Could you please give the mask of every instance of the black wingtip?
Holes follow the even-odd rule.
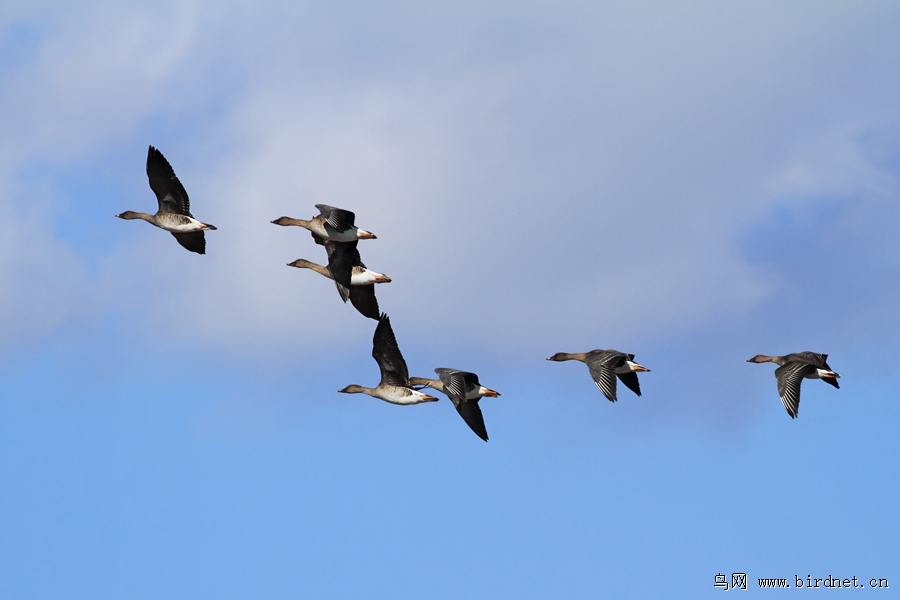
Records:
[[[149,164],[152,160],[162,158],[165,160],[160,151],[155,147],[149,144],[148,148],[147,161]]]
[[[180,245],[189,251],[201,254],[205,254],[206,245],[205,238],[202,231],[192,232],[182,233],[170,232]]]

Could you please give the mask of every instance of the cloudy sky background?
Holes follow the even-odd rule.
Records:
[[[15,598],[302,597],[694,597],[712,592],[715,573],[748,572],[753,589],[757,577],[900,577],[898,454],[900,251],[900,8],[890,3],[579,3],[470,2],[439,7],[408,3],[178,3],[3,3],[0,11],[0,580]],[[359,243],[366,264],[394,279],[376,289],[413,375],[427,376],[439,365],[472,370],[503,396],[482,402],[491,442],[480,442],[446,401],[408,408],[335,392],[349,383],[375,385],[379,370],[370,355],[374,324],[340,302],[332,284],[314,273],[284,266],[298,257],[325,261],[305,230],[270,225],[280,215],[309,218],[318,202],[348,208],[379,239]],[[155,211],[143,166],[150,143],[163,151],[191,196],[194,216],[215,225],[204,257],[187,253],[165,231],[112,217],[123,210]],[[840,391],[813,380],[804,384],[799,419],[792,421],[779,403],[771,365],[747,365],[749,356],[822,351],[842,377]],[[615,406],[604,399],[581,364],[544,362],[555,351],[632,351],[652,372],[642,377],[643,398],[622,390]]]

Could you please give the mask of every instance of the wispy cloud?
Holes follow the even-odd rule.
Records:
[[[311,4],[282,15],[232,6],[212,12],[201,4],[117,13],[104,4],[89,6],[43,26],[40,43],[0,92],[11,136],[1,147],[12,165],[3,177],[12,190],[26,165],[42,160],[49,172],[76,163],[92,170],[125,144],[162,146],[192,197],[195,215],[216,224],[206,257],[186,256],[168,235],[141,224],[113,222],[78,226],[130,230],[113,254],[89,259],[103,265],[98,275],[80,275],[77,262],[91,256],[90,244],[74,252],[56,238],[51,207],[33,219],[28,236],[70,255],[72,286],[102,290],[108,306],[136,315],[150,333],[174,313],[189,319],[191,339],[224,347],[284,345],[301,330],[327,345],[358,329],[353,310],[340,304],[329,281],[283,266],[297,257],[325,260],[306,233],[268,224],[277,215],[310,216],[319,201],[351,209],[380,239],[360,244],[365,262],[395,279],[378,290],[383,307],[431,335],[529,353],[545,339],[674,335],[731,315],[744,316],[781,293],[784,277],[777,265],[746,256],[745,239],[779,207],[801,195],[814,206],[833,194],[889,196],[896,187],[891,168],[867,152],[866,133],[896,119],[892,85],[869,78],[864,111],[858,94],[827,96],[839,83],[808,74],[850,43],[831,34],[841,23],[860,34],[872,16],[836,8],[816,14],[773,8],[774,21],[762,12],[718,7],[715,20],[699,8],[653,12],[635,8],[589,9],[574,4],[551,14],[535,6],[500,25],[497,11],[463,8],[443,15],[393,8],[346,13]],[[152,208],[154,202],[137,165],[127,175],[134,194]],[[831,75],[842,85],[860,83],[855,61],[848,59]],[[22,200],[7,204],[8,223],[20,223]],[[867,73],[890,67],[885,55],[867,64]],[[58,293],[59,315],[79,308]],[[35,318],[24,304],[10,323]],[[368,50],[345,53],[352,38]],[[121,199],[97,198],[119,212]],[[7,289],[20,282],[7,268]],[[391,26],[371,27],[376,15]],[[887,36],[886,26],[866,35]]]

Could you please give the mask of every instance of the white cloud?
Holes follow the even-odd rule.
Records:
[[[5,181],[14,183],[19,166],[38,159],[57,165],[84,160],[85,153],[109,154],[124,143],[160,145],[191,194],[195,215],[220,227],[208,235],[209,255],[188,257],[167,234],[140,223],[103,223],[104,227],[133,228],[135,242],[105,259],[103,275],[88,281],[72,266],[75,287],[97,286],[120,311],[142,315],[149,332],[177,314],[191,325],[178,335],[236,349],[289,346],[302,334],[328,346],[373,326],[340,303],[331,283],[312,273],[283,265],[300,256],[323,263],[323,253],[304,232],[267,223],[278,215],[310,216],[319,202],[350,208],[380,239],[359,244],[365,262],[395,279],[378,288],[382,308],[427,334],[518,351],[551,335],[562,341],[597,335],[669,335],[729,314],[743,314],[778,291],[778,273],[749,263],[741,254],[740,237],[778,205],[798,194],[859,193],[890,194],[896,187],[892,175],[861,150],[860,135],[896,118],[897,84],[872,78],[871,72],[894,73],[886,56],[844,56],[859,36],[890,40],[891,26],[866,30],[873,17],[838,5],[831,10],[722,8],[705,5],[678,10],[594,9],[573,5],[549,12],[537,7],[511,16],[505,8],[433,14],[394,7],[351,15],[311,3],[284,13],[272,5],[211,11],[201,4],[148,9],[98,4],[54,21],[34,57],[0,91],[10,137],[0,148],[11,166]],[[47,248],[59,248],[45,214],[32,221],[31,235]],[[143,123],[162,115],[171,121],[152,128],[157,140],[135,139]],[[19,285],[20,277],[7,268],[2,279],[8,289]],[[6,207],[10,224],[22,220],[18,202]],[[867,93],[828,94],[858,83]],[[21,305],[10,323],[31,312]]]
[[[883,165],[877,163],[876,151],[882,149],[865,141],[871,134],[872,123],[868,123],[863,127],[858,124],[838,123],[834,127],[818,132],[813,139],[799,140],[788,165],[771,183],[769,192],[772,197],[780,199],[801,197],[814,198],[818,196],[843,197],[887,198],[896,197],[898,191],[897,176]],[[890,129],[895,130],[897,125],[883,122],[882,126],[891,125]]]

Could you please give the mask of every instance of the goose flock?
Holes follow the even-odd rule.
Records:
[[[325,248],[327,257],[326,267],[304,259],[293,260],[288,266],[310,269],[334,281],[341,298],[345,303],[349,300],[359,313],[378,322],[374,333],[372,355],[380,369],[381,379],[374,388],[352,384],[340,389],[340,393],[363,393],[393,404],[407,405],[438,401],[437,397],[423,393],[423,389],[430,388],[447,395],[464,421],[481,440],[488,441],[488,436],[479,402],[484,397],[499,397],[499,393],[481,385],[475,373],[447,368],[435,368],[438,379],[409,377],[407,365],[400,351],[388,315],[380,311],[374,290],[375,284],[391,282],[389,276],[369,270],[362,261],[357,247],[359,240],[377,239],[375,235],[356,226],[354,212],[322,204],[315,204],[320,213],[308,221],[283,216],[270,222],[282,226],[299,226],[310,231],[315,243]],[[205,230],[216,230],[215,226],[197,220],[191,214],[188,194],[163,154],[151,145],[148,150],[146,169],[150,186],[157,198],[159,208],[155,214],[126,211],[114,216],[128,220],[144,220],[171,233],[182,247],[192,252],[206,254]],[[779,395],[785,409],[792,419],[798,416],[801,383],[804,378],[820,379],[837,388],[840,375],[827,366],[827,355],[807,351],[779,356],[757,355],[747,361],[755,363],[772,362],[780,366],[775,371]],[[642,396],[637,373],[651,371],[634,361],[634,355],[614,350],[597,349],[583,353],[556,353],[545,360],[559,362],[573,360],[585,363],[594,382],[609,401],[617,402],[617,379],[637,395]]]

